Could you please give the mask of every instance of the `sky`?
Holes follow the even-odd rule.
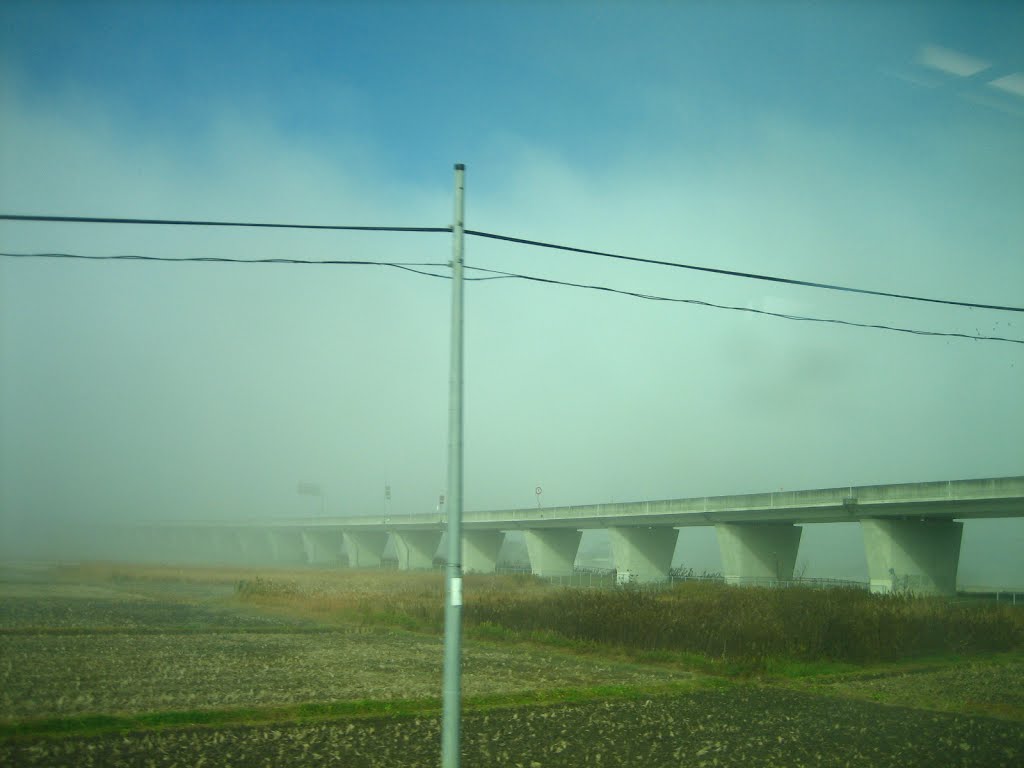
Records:
[[[1024,9],[1014,3],[122,3],[13,3],[0,6],[0,213],[428,227],[451,226],[454,163],[466,163],[466,226],[474,230],[659,260],[980,304],[1024,306]],[[71,521],[280,518],[383,512],[405,514],[434,510],[446,484],[450,281],[385,267],[69,261],[0,257],[0,520],[6,540]],[[466,284],[465,507],[469,510],[536,505],[562,505],[1024,474],[1024,345],[856,328],[511,279]],[[955,307],[750,280],[468,237],[466,265],[732,307],[930,331],[1024,339],[1021,313]],[[448,263],[453,249],[449,233],[360,233],[0,221],[0,250],[7,252]],[[961,582],[1024,584],[1024,522],[969,522],[964,535]],[[856,529],[806,526],[801,556],[812,572],[864,572],[862,544]],[[677,560],[713,569],[718,557],[711,531],[684,531]],[[300,482],[320,486],[323,499],[296,492]]]

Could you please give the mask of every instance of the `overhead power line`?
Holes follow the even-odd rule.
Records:
[[[466,266],[467,269],[485,272],[492,274],[491,279],[517,279],[544,284],[556,285],[623,295],[644,300],[687,304],[712,308],[749,313],[797,321],[824,323],[928,336],[963,338],[981,341],[992,341],[1019,344],[1024,344],[1024,339],[1020,339],[953,332],[930,331],[882,324],[863,323],[832,318],[825,318],[775,312],[747,307],[719,304],[696,299],[669,297],[619,289],[599,285],[579,283],[523,274]],[[466,278],[479,280],[487,278]]]
[[[20,253],[2,252],[0,256],[15,258],[41,258],[64,259],[95,260],[146,261],[159,262],[195,262],[249,264],[294,264],[317,265],[370,265],[436,267],[446,268],[450,265],[445,262],[384,262],[369,260],[327,260],[284,258],[247,259],[230,257],[168,257],[127,254],[119,255],[92,255],[57,252],[29,253]]]
[[[632,262],[664,266],[741,278],[823,289],[963,307],[1001,311],[1024,312],[1024,307],[1006,306],[942,299],[853,287],[754,273],[688,264],[677,262],[625,255],[539,241],[467,229],[465,234],[488,239],[588,255],[592,255]]]
[[[437,278],[450,279],[448,275],[432,273],[418,268],[447,268],[449,264],[438,262],[384,262],[369,260],[322,260],[283,258],[245,259],[226,257],[164,257],[127,254],[121,255],[89,255],[53,252],[47,253],[17,253],[1,252],[0,256],[21,259],[39,258],[44,259],[64,259],[98,261],[184,262],[201,263],[321,265],[356,266],[378,266],[389,267]]]
[[[106,224],[154,225],[165,226],[187,226],[290,229],[382,232],[451,232],[451,227],[412,227],[308,224],[226,221],[152,219],[105,217],[56,216],[0,214],[0,220],[36,222]]]
[[[739,278],[821,289],[967,308],[1014,312],[1024,312],[1024,307],[991,304],[930,297],[870,289],[684,263],[615,253],[559,244],[500,234],[466,229],[466,235],[517,244],[645,264],[656,265]],[[414,227],[302,224],[253,222],[66,216],[0,214],[0,220],[34,222],[112,224],[175,226],[199,226],[378,232],[451,233],[452,227]]]
[[[747,307],[719,304],[697,299],[670,297],[615,288],[607,286],[552,279],[534,275],[467,266],[465,269],[486,274],[480,277],[465,277],[466,281],[482,281],[514,279],[548,285],[554,285],[621,295],[642,300],[685,304],[773,317],[795,321],[824,323],[926,336],[960,338],[973,340],[1024,344],[1024,340],[1004,337],[924,330],[895,326],[775,312]],[[425,270],[450,267],[447,263],[431,262],[383,262],[368,260],[321,260],[286,258],[242,259],[227,257],[166,257],[131,255],[98,256],[66,253],[13,253],[1,252],[0,256],[25,259],[37,258],[72,259],[96,261],[131,261],[154,262],[252,264],[257,265],[280,264],[334,266],[380,266],[400,269],[424,276],[449,280],[451,276]]]

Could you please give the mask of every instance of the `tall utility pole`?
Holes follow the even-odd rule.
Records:
[[[442,768],[458,768],[460,761],[462,584],[462,546],[461,537],[463,502],[463,260],[464,234],[464,164],[455,164],[455,196],[453,232],[451,348],[450,371],[447,548],[442,730]]]

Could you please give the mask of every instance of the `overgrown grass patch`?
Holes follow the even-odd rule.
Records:
[[[685,582],[665,591],[631,588],[579,589],[556,587],[529,575],[468,575],[465,584],[464,627],[468,637],[492,642],[533,643],[585,653],[600,651],[641,659],[674,658],[695,668],[780,673],[788,664],[792,674],[810,674],[814,664],[871,664],[945,654],[974,655],[1024,648],[1024,611],[1002,604],[961,604],[944,598],[903,595],[874,595],[858,589],[746,588],[707,582]],[[223,570],[189,575],[186,569],[107,568],[106,579],[148,579],[156,577],[234,579],[234,603],[324,625],[379,626],[437,635],[444,630],[444,580],[442,572],[414,573],[376,570],[282,571]],[[103,578],[104,571],[98,566],[87,575]]]
[[[539,639],[547,637],[556,644],[567,641],[630,649],[633,653],[674,652],[696,654],[702,658],[743,662],[744,666],[765,669],[781,660],[858,664],[900,660],[938,654],[975,654],[1005,651],[1024,646],[1024,613],[1007,606],[962,606],[943,599],[897,595],[872,595],[860,590],[760,589],[711,584],[684,584],[662,592],[627,589],[603,590],[557,590],[521,597],[488,593],[466,599],[465,617],[468,627],[485,626],[492,637],[505,630]]]
[[[1001,652],[1024,646],[1024,612],[1005,605],[963,605],[941,598],[904,595],[873,595],[859,589],[745,588],[712,583],[685,583],[663,591],[625,588],[599,590],[552,587],[530,577],[481,577],[466,581],[464,623],[468,636],[495,642],[530,642],[589,653],[596,647],[650,659],[652,653],[689,654],[699,667],[734,665],[742,672],[779,670],[782,663],[874,663],[950,653],[973,654]],[[353,589],[340,582],[313,588],[297,584],[253,581],[240,586],[239,599],[345,622],[384,625],[417,631],[439,633],[443,627],[443,586],[438,582],[416,578],[403,581],[388,579],[387,587]]]

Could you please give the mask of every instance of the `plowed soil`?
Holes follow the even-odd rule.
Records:
[[[943,714],[750,686],[647,700],[516,709],[469,715],[463,722],[463,765],[485,767],[624,766],[648,768],[694,766],[833,766],[898,767],[973,766],[1019,768],[1024,762],[1024,725],[996,719]],[[132,766],[164,768],[175,766],[332,766],[376,768],[437,765],[439,760],[440,726],[438,718],[388,718],[332,724],[167,731],[0,745],[0,764],[14,766]]]

